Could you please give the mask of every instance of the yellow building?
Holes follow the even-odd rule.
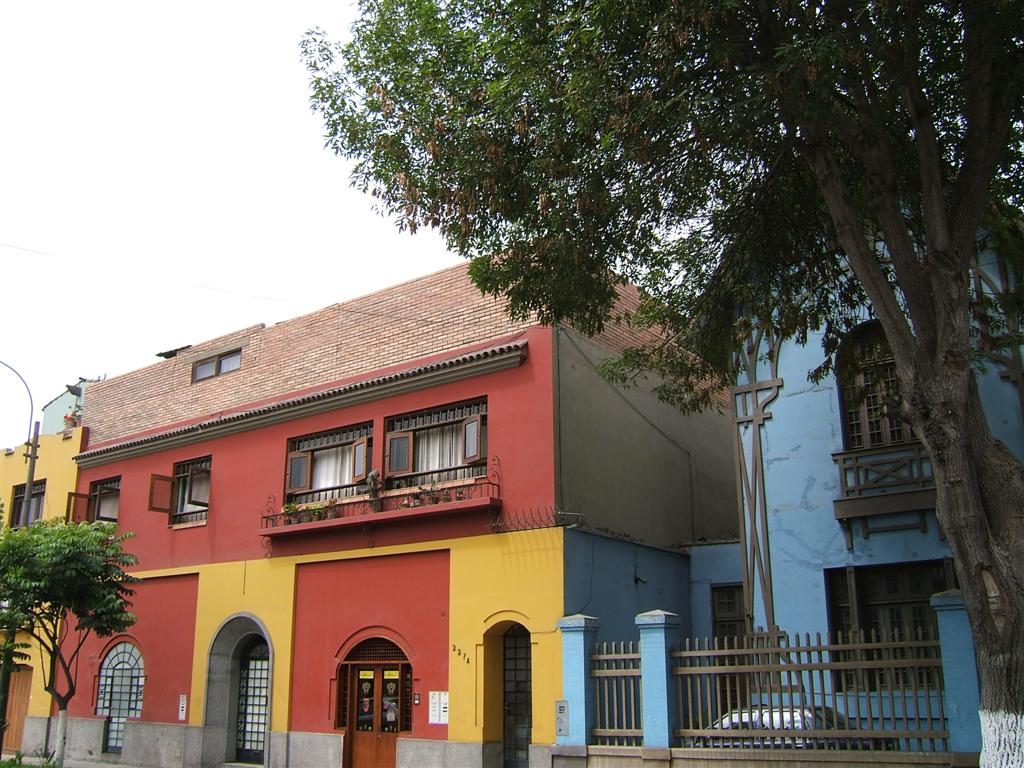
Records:
[[[69,493],[75,490],[78,472],[74,457],[83,448],[83,427],[75,427],[52,434],[40,435],[33,486],[27,520],[22,503],[26,489],[28,466],[26,445],[3,450],[0,460],[0,498],[3,504],[3,526],[20,525],[40,520],[61,519],[65,517]],[[50,712],[50,697],[44,690],[38,652],[33,648],[31,652],[33,669],[27,666],[21,668],[12,675],[7,710],[8,729],[4,741],[5,748],[13,751],[21,742],[26,714],[45,717]]]

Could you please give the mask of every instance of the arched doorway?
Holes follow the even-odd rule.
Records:
[[[237,762],[263,763],[269,704],[270,661],[268,644],[261,636],[253,635],[248,638],[239,656],[239,672],[238,701],[236,722],[235,757]]]
[[[272,646],[265,630],[253,617],[237,616],[227,621],[217,633],[211,645],[208,663],[205,716],[203,731],[202,766],[218,766],[226,762],[264,764],[270,721],[273,657]]]
[[[137,718],[141,716],[144,683],[145,679],[142,655],[132,642],[122,641],[113,646],[104,658],[99,671],[96,705],[96,715],[106,717],[104,731],[103,752],[121,753],[123,745],[125,723],[128,718]]]
[[[531,637],[529,631],[522,624],[514,623],[504,634],[502,639],[503,677],[503,768],[529,768],[529,748],[532,738],[532,670]]]
[[[338,726],[346,728],[346,765],[350,768],[385,768],[396,765],[397,735],[412,728],[412,669],[404,652],[394,642],[382,637],[372,637],[362,641],[348,653],[338,669]]]

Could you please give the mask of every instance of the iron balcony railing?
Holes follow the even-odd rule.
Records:
[[[434,507],[438,508],[462,506],[464,502],[481,502],[491,499],[500,498],[500,486],[488,480],[478,479],[474,482],[448,486],[422,487],[400,491],[385,491],[375,496],[367,494],[354,498],[337,498],[315,503],[286,505],[281,511],[262,515],[262,529],[277,529],[295,525],[358,517],[389,512],[414,511],[420,508]]]

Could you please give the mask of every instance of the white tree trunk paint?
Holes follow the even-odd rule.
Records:
[[[980,761],[980,768],[1019,768],[1024,765],[1024,714],[1008,712],[980,710],[979,714],[981,726],[982,746]]]
[[[67,713],[66,709],[59,709],[58,713],[56,733],[54,749],[54,763],[57,768],[63,768],[65,750],[66,732]]]

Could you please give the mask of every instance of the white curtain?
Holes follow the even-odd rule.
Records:
[[[315,490],[352,484],[353,468],[353,455],[352,444],[314,452],[311,475],[311,488]]]
[[[424,472],[452,468],[462,464],[462,423],[456,423],[423,430],[415,432],[414,457],[414,472]]]
[[[96,517],[106,520],[117,520],[119,508],[119,493],[101,493],[98,498],[98,502],[96,512]]]

